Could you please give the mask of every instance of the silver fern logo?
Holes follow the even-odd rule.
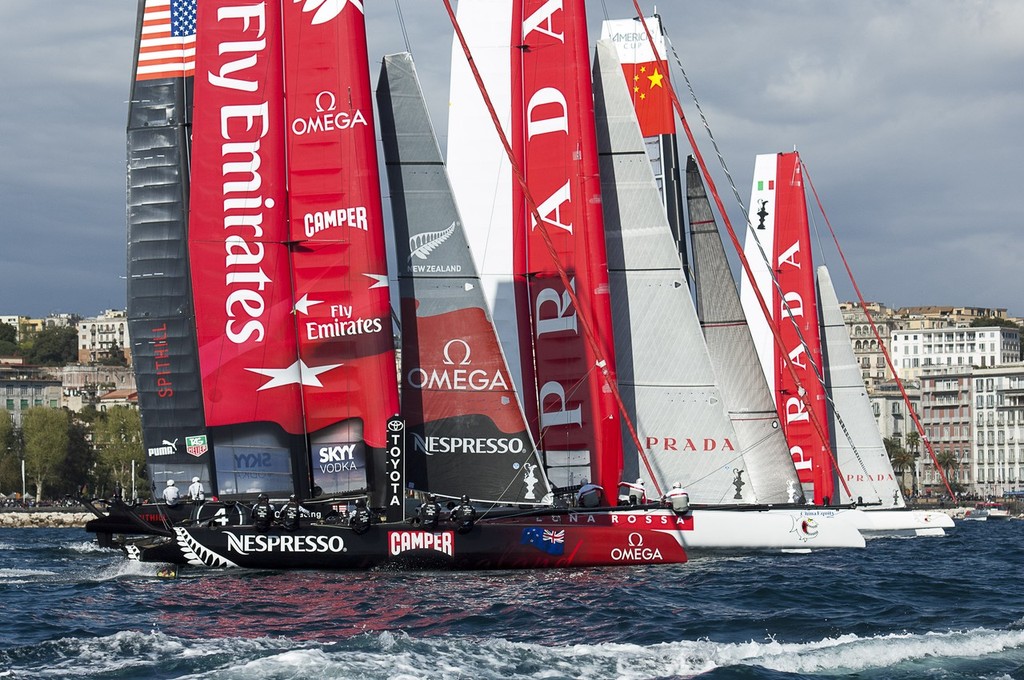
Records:
[[[428,255],[448,239],[454,233],[456,226],[456,222],[452,222],[447,228],[439,231],[426,232],[414,235],[409,240],[410,262],[414,257],[421,260],[426,260]]]
[[[364,13],[362,0],[293,0],[295,3],[304,2],[302,9],[303,13],[315,12],[311,21],[312,25],[317,25],[325,23],[339,16],[347,4],[352,4],[360,13]]]
[[[236,568],[237,564],[204,546],[189,534],[187,530],[181,527],[176,527],[175,532],[178,545],[188,563],[194,566],[204,566],[220,568]]]

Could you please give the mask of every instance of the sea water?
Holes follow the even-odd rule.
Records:
[[[177,579],[156,578],[157,566],[129,563],[119,553],[98,548],[84,531],[73,529],[2,529],[0,538],[0,678],[235,678],[246,680],[297,678],[472,678],[732,678],[983,679],[1024,678],[1024,521],[960,523],[946,538],[873,539],[865,549],[797,554],[692,558],[688,565],[514,572],[301,572],[184,570]]]

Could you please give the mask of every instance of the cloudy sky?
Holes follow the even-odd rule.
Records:
[[[658,7],[744,201],[748,201],[755,154],[799,149],[866,298],[894,306],[944,305],[1001,307],[1024,317],[1024,220],[1020,213],[1024,138],[1024,4],[1018,0],[860,0],[776,0],[664,0]],[[0,313],[40,316],[56,311],[89,315],[125,305],[125,124],[137,6],[135,0],[3,0],[0,13]],[[452,30],[440,0],[404,0],[400,22],[395,0],[366,2],[372,64],[387,53],[412,48],[439,133],[446,129],[447,75]],[[598,35],[601,19],[634,16],[630,0],[587,0],[592,37]],[[709,165],[719,167],[687,91],[680,96]],[[833,247],[823,253],[843,300],[853,296]],[[743,216],[720,169],[714,176],[736,226]],[[651,13],[654,3],[644,0],[640,7]]]

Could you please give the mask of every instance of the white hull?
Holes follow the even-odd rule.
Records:
[[[828,508],[814,507],[801,511],[809,516],[834,518],[848,523],[859,531],[866,538],[898,536],[945,536],[945,528],[954,528],[954,522],[950,516],[941,512],[918,510],[894,509]]]
[[[794,510],[762,509],[697,509],[691,510],[693,522],[681,531],[683,543],[687,551],[745,552],[768,551],[772,552],[791,551],[806,551],[831,548],[864,548],[865,539],[853,525],[845,521],[822,515]]]

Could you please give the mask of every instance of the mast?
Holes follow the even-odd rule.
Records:
[[[303,422],[314,491],[335,495],[371,488],[373,506],[384,506],[386,473],[384,459],[386,422],[399,408],[382,210],[364,16],[361,3],[319,6],[283,2],[285,109],[287,137],[289,227],[287,237],[291,266],[294,325],[287,328],[297,337]]]
[[[414,487],[453,499],[468,494],[473,500],[504,504],[541,504],[550,490],[494,329],[430,122],[410,54],[385,56],[377,94],[394,221],[402,310],[403,408],[411,443],[407,464]]]
[[[127,313],[149,476],[154,497],[170,478],[180,482],[198,476],[212,495],[222,493],[216,477],[212,450],[206,427],[198,368],[198,354],[187,250],[191,116],[195,47],[194,2],[171,4],[170,0],[140,0],[136,37],[135,68],[129,103],[127,136]]]
[[[300,469],[304,429],[299,382],[316,379],[301,372],[292,317],[287,211],[281,31],[281,9],[277,3],[254,5],[243,0],[212,0],[199,4],[193,140],[194,144],[189,242],[205,414],[214,442],[222,493],[308,494],[308,470]]]
[[[811,247],[803,180],[798,153],[758,154],[755,163],[748,229],[744,250],[755,280],[742,279],[741,299],[768,383],[776,397],[776,405],[797,471],[806,495],[820,505],[835,501],[834,469],[827,441],[823,441],[813,422],[826,427],[826,398],[820,377],[822,361]],[[755,297],[753,286],[758,288],[765,300],[771,300],[771,320],[765,318]],[[789,361],[775,345],[773,332],[768,323],[774,323]]]

